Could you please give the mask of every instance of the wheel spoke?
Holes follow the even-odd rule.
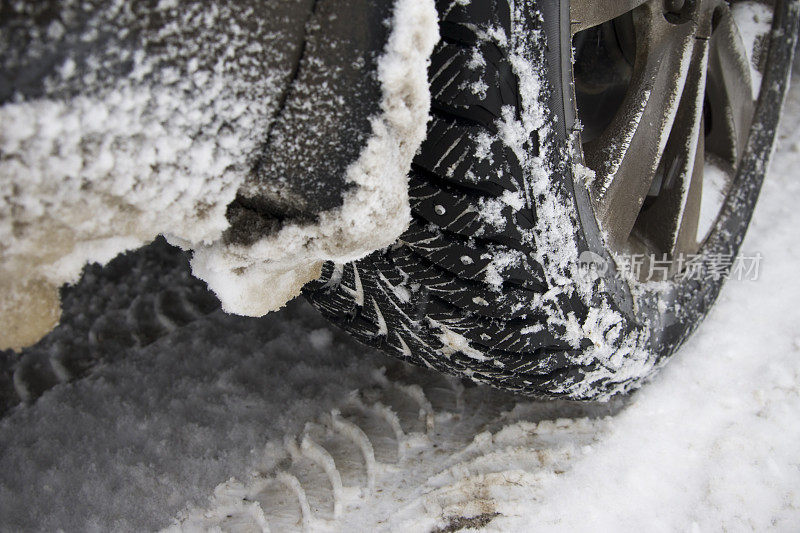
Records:
[[[711,122],[706,142],[706,149],[735,167],[744,149],[754,110],[754,98],[747,56],[734,20],[727,5],[723,4],[718,8],[714,18],[716,27],[712,33],[709,66],[708,94],[711,113]]]
[[[672,251],[672,256],[676,258],[680,255],[697,253],[700,245],[698,241],[698,229],[700,217],[705,164],[704,151],[704,135],[699,135],[695,159],[689,185],[685,188],[686,192],[683,201],[683,211],[680,217],[677,229],[675,233],[675,240]],[[702,130],[703,124],[702,119],[700,125]]]
[[[583,146],[587,165],[595,171],[596,177],[591,190],[597,216],[610,244],[615,246],[625,242],[632,229],[656,174],[670,132],[687,76],[695,43],[695,26],[691,24],[672,25],[665,20],[659,3],[652,3],[634,13],[634,21],[638,45],[635,64],[629,89],[619,111],[610,125],[599,137]]]
[[[571,29],[573,35],[579,31],[602,24],[636,8],[648,0],[570,0],[570,15]]]
[[[689,70],[669,138],[657,170],[656,190],[651,192],[657,194],[653,202],[643,209],[636,224],[638,237],[660,251],[675,256],[680,253],[694,253],[697,248],[696,236],[700,210],[704,161],[703,106],[704,102],[709,45],[707,40],[700,39],[695,45]]]

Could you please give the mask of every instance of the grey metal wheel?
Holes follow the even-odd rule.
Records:
[[[685,257],[699,251],[721,209],[725,195],[729,191],[746,144],[759,87],[751,79],[752,54],[745,47],[729,2],[717,0],[573,0],[569,6],[574,49],[574,97],[582,129],[579,133],[584,164],[595,173],[587,184],[594,211],[611,252],[640,254],[645,258],[662,257],[672,264],[667,275],[677,274]]]

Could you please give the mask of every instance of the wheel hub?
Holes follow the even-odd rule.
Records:
[[[645,261],[656,259],[669,264],[658,279],[676,275],[688,256],[699,253],[717,213],[708,213],[709,198],[728,190],[742,153],[752,117],[754,100],[748,58],[728,3],[722,0],[573,0],[570,11],[575,57],[573,74],[578,115],[583,127],[580,136],[584,164],[595,174],[587,185],[599,224],[612,253],[641,255]],[[713,172],[715,183],[704,186],[706,168],[710,166],[721,172]]]

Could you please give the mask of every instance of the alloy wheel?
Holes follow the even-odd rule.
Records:
[[[663,276],[678,274],[687,256],[700,252],[729,190],[747,139],[757,90],[751,80],[750,61],[729,3],[723,0],[572,0],[570,10],[574,55],[573,76],[583,162],[591,171],[587,185],[598,222],[611,251],[663,259],[669,266]]]

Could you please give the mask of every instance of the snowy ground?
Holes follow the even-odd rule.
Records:
[[[117,360],[108,360],[82,379],[55,387],[29,406],[16,407],[0,421],[0,530],[152,530],[179,524],[187,528],[267,522],[274,531],[303,523],[315,529],[363,529],[428,530],[477,526],[506,530],[799,530],[800,526],[800,286],[795,273],[800,262],[798,166],[800,162],[800,76],[795,74],[777,149],[743,253],[764,255],[758,281],[730,281],[704,325],[654,381],[630,398],[605,405],[530,402],[480,387],[467,388],[422,370],[408,368],[365,349],[329,326],[301,301],[263,319],[241,319],[215,312]],[[325,443],[332,456],[352,454],[332,470],[312,442]],[[369,463],[361,434],[370,442],[377,463]],[[287,444],[287,436],[309,436],[305,446]],[[335,421],[351,420],[348,431]]]

